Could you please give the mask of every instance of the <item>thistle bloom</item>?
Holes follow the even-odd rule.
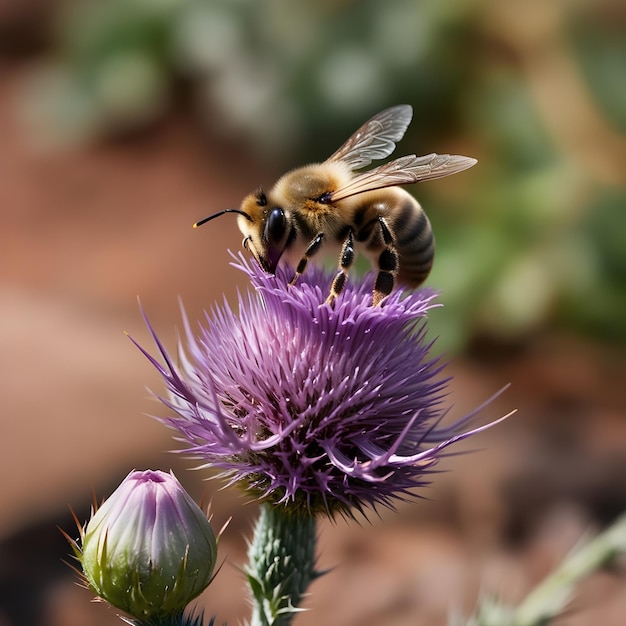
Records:
[[[399,287],[377,307],[371,307],[372,275],[362,280],[352,277],[332,306],[325,303],[333,275],[311,266],[294,287],[287,286],[292,273],[280,267],[274,276],[241,258],[237,266],[250,277],[255,291],[239,298],[237,313],[227,303],[211,312],[195,337],[183,312],[185,333],[179,344],[177,365],[151,328],[151,332],[165,365],[141,349],[164,377],[170,394],[160,399],[174,414],[162,420],[177,431],[188,452],[205,461],[203,466],[217,468],[230,484],[238,483],[256,497],[307,514],[349,514],[382,505],[393,507],[394,500],[415,497],[411,489],[427,484],[430,471],[450,445],[486,428],[463,429],[477,411],[446,427],[440,423],[447,411],[442,402],[449,380],[441,376],[444,367],[438,359],[428,356],[431,345],[425,340],[427,312],[433,307],[434,293],[428,290],[406,291]]]
[[[99,596],[143,622],[171,616],[181,616],[186,605],[204,590],[211,580],[217,553],[216,539],[207,517],[184,490],[173,474],[149,470],[131,472],[114,492],[97,510],[87,525],[82,538],[82,548],[76,550],[89,585]]]

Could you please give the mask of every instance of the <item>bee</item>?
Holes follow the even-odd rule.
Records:
[[[358,251],[368,256],[377,273],[373,289],[373,306],[379,305],[398,283],[413,288],[419,286],[429,275],[433,263],[435,247],[433,232],[428,218],[419,203],[400,186],[443,177],[463,171],[477,163],[476,159],[463,156],[432,153],[424,156],[406,155],[362,172],[358,171],[374,161],[388,157],[405,133],[412,118],[412,106],[400,105],[383,110],[364,124],[333,154],[323,162],[300,167],[284,174],[267,193],[261,188],[247,195],[238,209],[226,209],[195,223],[194,228],[226,213],[236,213],[239,227],[243,235],[243,246],[266,272],[273,274],[282,258],[287,259],[296,270],[290,285],[294,285],[306,269],[308,262],[324,248],[334,248],[338,255],[338,268],[326,302],[332,304],[344,288]]]

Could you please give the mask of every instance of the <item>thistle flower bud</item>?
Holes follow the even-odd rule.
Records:
[[[188,603],[202,592],[210,582],[216,559],[217,548],[215,535],[206,516],[185,491],[172,473],[148,470],[131,472],[95,513],[87,525],[82,540],[82,553],[80,558],[85,576],[91,587],[97,594],[111,604],[135,617],[143,620],[181,614]]]

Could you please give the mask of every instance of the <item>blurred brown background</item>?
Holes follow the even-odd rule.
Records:
[[[69,551],[56,526],[73,531],[68,505],[86,520],[92,492],[105,497],[132,468],[172,468],[194,497],[212,501],[216,526],[233,516],[220,547],[224,565],[200,603],[221,622],[246,619],[247,603],[241,568],[256,509],[237,493],[221,492],[189,463],[165,452],[176,445],[163,427],[143,414],[162,410],[147,397],[146,386],[160,389],[160,380],[121,331],[149,345],[137,303],[137,296],[163,339],[173,347],[181,297],[191,318],[246,287],[225,250],[239,250],[240,234],[228,216],[194,232],[191,223],[215,211],[238,205],[244,194],[296,165],[325,158],[368,117],[387,106],[408,101],[416,114],[400,153],[454,152],[478,157],[480,165],[464,175],[414,188],[433,220],[440,248],[429,284],[441,289],[444,308],[431,315],[439,349],[450,354],[455,417],[464,414],[510,381],[513,386],[485,412],[485,419],[519,408],[516,417],[467,444],[475,452],[446,460],[424,499],[359,526],[342,522],[320,525],[320,568],[336,568],[312,586],[308,612],[297,617],[296,624],[362,625],[445,624],[451,610],[470,613],[480,592],[495,592],[515,603],[589,530],[598,530],[626,508],[626,417],[624,340],[626,329],[626,10],[619,0],[584,1],[330,2],[313,3],[125,0],[73,3],[0,0],[0,471],[0,626],[64,626],[119,623],[111,609],[94,603],[63,562]],[[583,585],[563,624],[623,624],[626,611],[623,571],[601,572]]]

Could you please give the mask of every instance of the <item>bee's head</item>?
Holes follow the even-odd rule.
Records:
[[[248,249],[263,269],[270,273],[274,273],[281,257],[286,249],[293,241],[296,235],[295,230],[289,219],[289,215],[286,209],[278,203],[272,201],[272,197],[265,194],[261,189],[248,195],[242,203],[240,214],[238,218],[238,225],[244,237],[243,246]]]
[[[244,198],[240,209],[226,209],[216,213],[194,224],[194,228],[226,213],[238,213],[238,226],[244,237],[242,244],[251,253],[262,268],[269,273],[274,273],[283,253],[296,237],[296,232],[289,219],[287,211],[281,206],[271,203],[266,195],[261,189],[250,194]]]
[[[292,170],[281,177],[267,194],[261,189],[248,195],[242,202],[238,224],[244,236],[243,244],[253,255],[265,271],[274,273],[281,257],[288,250],[292,248],[307,221],[307,215],[323,216],[332,211],[329,205],[332,192],[338,185],[339,175],[345,172],[345,167],[341,164],[325,165],[314,164]]]

